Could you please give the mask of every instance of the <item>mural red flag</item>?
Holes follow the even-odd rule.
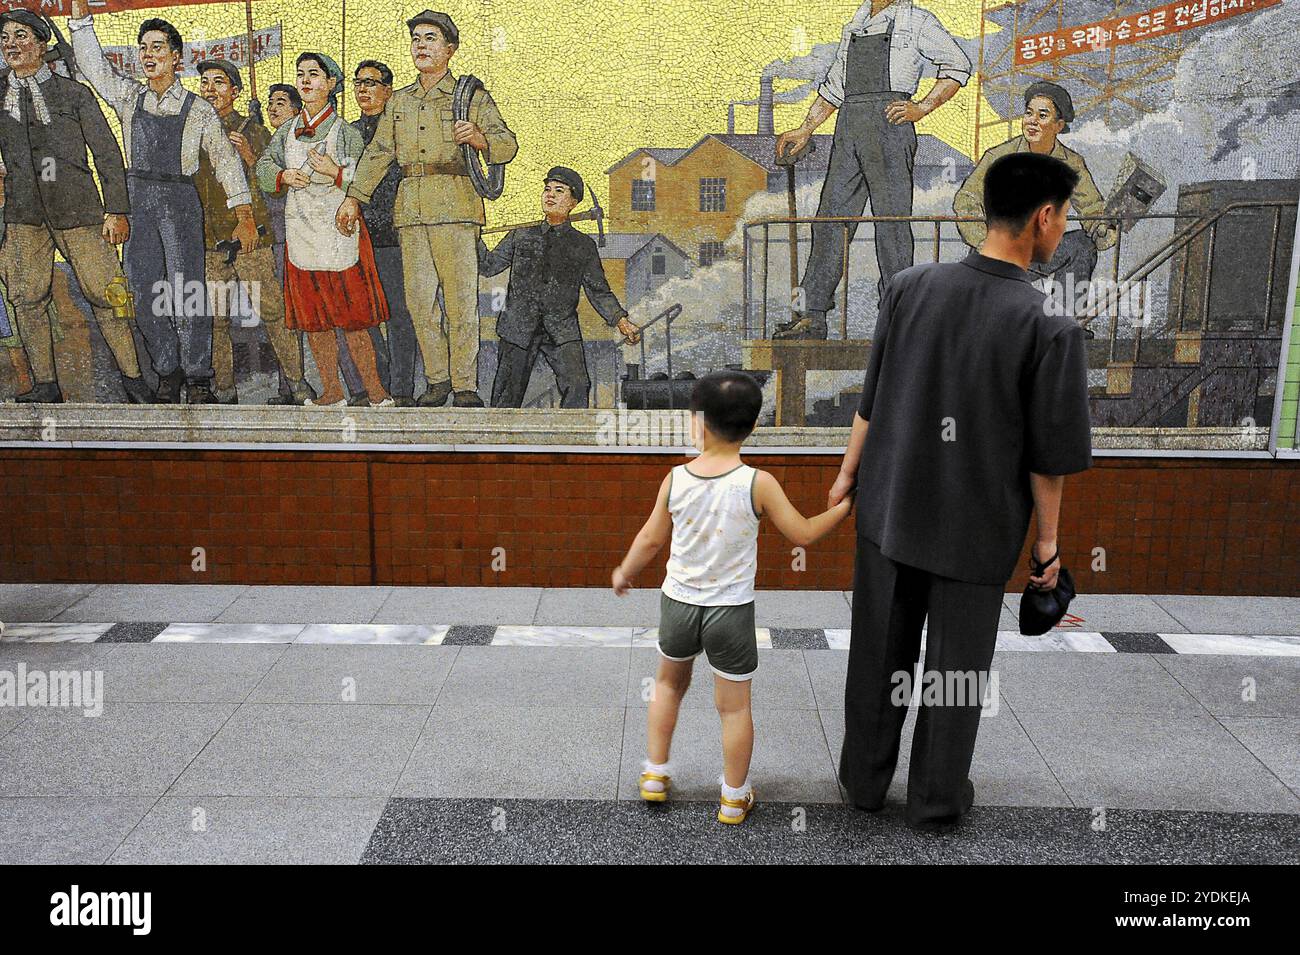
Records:
[[[90,12],[94,14],[102,14],[141,9],[233,2],[232,0],[89,0]],[[69,15],[70,0],[0,0],[0,11],[16,9],[25,9],[53,17],[65,17]]]

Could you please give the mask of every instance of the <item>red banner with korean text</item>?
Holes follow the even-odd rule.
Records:
[[[1280,4],[1283,0],[1177,0],[1141,13],[1135,13],[1097,22],[1019,38],[1015,55],[1015,66],[1023,66],[1082,53],[1100,52],[1113,47],[1151,40]]]
[[[102,14],[151,8],[182,6],[227,2],[232,0],[89,0],[90,14]],[[25,9],[52,17],[67,17],[70,11],[70,0],[0,0],[0,12],[16,9]]]

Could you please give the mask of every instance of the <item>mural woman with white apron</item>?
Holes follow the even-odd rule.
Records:
[[[261,189],[271,195],[287,189],[286,216],[285,306],[287,327],[304,331],[322,379],[321,396],[310,405],[342,405],[346,400],[341,386],[336,328],[342,330],[349,350],[363,380],[371,404],[393,404],[381,382],[368,329],[388,319],[388,309],[374,260],[370,239],[363,225],[353,236],[342,236],[334,226],[335,216],[365,145],[360,132],[338,117],[335,105],[345,78],[336,62],[324,54],[305,52],[297,58],[297,87],[304,105],[298,118],[281,126],[255,168]]]

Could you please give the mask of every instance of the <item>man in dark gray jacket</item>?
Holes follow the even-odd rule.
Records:
[[[16,399],[21,402],[59,402],[64,400],[57,379],[48,311],[55,248],[68,260],[120,370],[128,401],[149,404],[154,397],[142,377],[129,320],[116,315],[106,299],[106,288],[121,270],[115,246],[125,242],[129,233],[127,195],[123,156],[93,93],[86,87],[51,70],[44,60],[51,34],[43,19],[23,9],[0,13],[0,50],[12,71],[0,85],[0,154],[5,158],[4,215],[6,230],[0,261],[35,384],[31,390]],[[93,158],[104,191],[102,200],[87,162],[87,150]]]
[[[1051,313],[1027,270],[1032,261],[1049,261],[1065,230],[1069,201],[1079,175],[1058,158],[1021,151],[993,162],[983,185],[988,234],[980,250],[960,262],[928,264],[900,271],[888,285],[872,342],[862,399],[837,481],[828,495],[832,506],[857,485],[857,546],[840,777],[854,805],[871,811],[881,808],[893,776],[924,625],[927,629],[919,709],[911,753],[905,822],[921,828],[958,821],[974,802],[973,784],[968,777],[985,693],[998,693],[989,676],[1005,589],[1025,542],[1031,513],[1037,518],[1033,555],[1046,567],[1031,583],[1054,589],[1059,571],[1057,528],[1064,477],[1092,465],[1084,330],[1073,319]]]

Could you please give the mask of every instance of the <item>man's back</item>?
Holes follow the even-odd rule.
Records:
[[[1091,464],[1085,341],[1082,328],[1069,318],[1047,314],[1044,295],[1030,284],[1028,273],[1013,264],[972,253],[964,262],[922,265],[896,274],[884,299],[866,377],[860,415],[870,423],[859,472],[858,531],[879,545],[886,557],[945,576],[977,583],[1005,583],[1012,573],[1026,535],[1032,505],[1028,473],[1067,474],[1086,469]]]

